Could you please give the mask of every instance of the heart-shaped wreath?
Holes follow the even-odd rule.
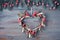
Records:
[[[19,25],[23,26],[22,27],[22,32],[25,32],[26,30],[26,34],[27,33],[29,38],[33,36],[34,35],[36,35],[36,32],[42,28],[40,27],[45,27],[46,19],[45,15],[41,12],[39,13],[35,11],[32,15],[32,17],[40,17],[41,21],[40,23],[36,28],[32,29],[28,28],[28,25],[23,22],[24,19],[31,17],[27,11],[26,10],[22,16],[19,16],[22,14],[18,14],[19,18],[18,19]]]

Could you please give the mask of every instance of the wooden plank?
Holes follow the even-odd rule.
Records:
[[[7,40],[7,38],[0,38],[0,40]]]

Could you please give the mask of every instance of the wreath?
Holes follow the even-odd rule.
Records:
[[[41,20],[40,24],[35,28],[33,29],[28,28],[28,25],[24,23],[24,21],[23,20],[27,18],[31,17],[27,11],[26,10],[22,16],[18,18],[19,25],[23,26],[22,27],[22,32],[26,31],[26,33],[27,33],[29,38],[33,36],[34,35],[36,35],[36,33],[39,29],[40,32],[41,28],[41,27],[45,27],[46,19],[45,15],[41,12],[39,13],[38,13],[35,11],[32,15],[32,17],[39,17]],[[20,14],[17,15],[20,16]]]

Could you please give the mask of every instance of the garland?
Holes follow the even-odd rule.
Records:
[[[45,27],[46,19],[45,15],[41,12],[41,13],[34,12],[32,15],[34,17],[40,17],[41,18],[41,22],[40,23],[36,28],[32,29],[28,28],[28,25],[23,22],[24,19],[27,18],[31,17],[28,12],[25,12],[24,16],[23,14],[22,17],[18,18],[19,25],[23,26],[22,27],[22,31],[23,33],[26,29],[26,33],[28,34],[29,38],[33,36],[34,35],[36,35],[36,32],[39,30],[41,30],[41,27]]]

